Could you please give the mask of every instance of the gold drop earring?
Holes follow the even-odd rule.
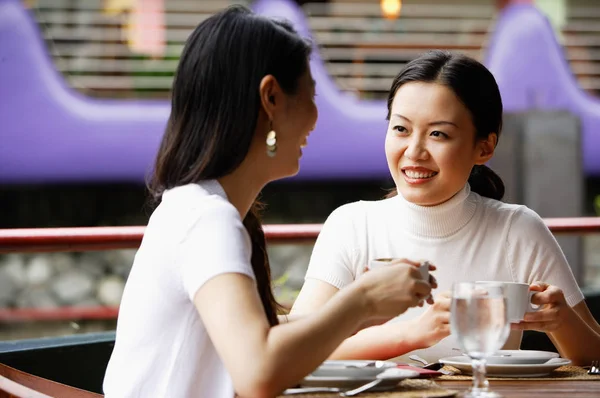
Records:
[[[267,150],[267,154],[269,157],[273,157],[276,155],[277,147],[277,140],[276,133],[272,128],[267,135],[266,142]]]

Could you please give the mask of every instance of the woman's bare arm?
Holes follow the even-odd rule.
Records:
[[[314,313],[291,322],[272,327],[268,323],[254,282],[249,277],[239,274],[225,274],[215,277],[204,284],[197,292],[194,301],[211,339],[230,374],[237,393],[244,397],[273,397],[284,389],[295,384],[331,355],[338,345],[370,317],[392,317],[417,304],[421,297],[426,297],[430,291],[430,285],[421,280],[416,267],[399,265],[377,273],[373,272],[367,277],[338,293]]]
[[[384,320],[370,319],[360,324],[356,334],[346,339],[331,355],[330,359],[389,359],[427,346],[423,339],[425,335],[417,325],[418,320],[381,324]],[[291,310],[292,315],[299,316],[312,313],[322,307],[341,290],[323,281],[315,279],[307,279],[300,293]]]

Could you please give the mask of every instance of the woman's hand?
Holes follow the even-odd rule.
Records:
[[[401,260],[396,260],[389,263],[389,264],[400,263],[406,263],[414,266],[421,270],[421,267],[427,267],[428,271],[428,281],[432,289],[436,289],[438,286],[436,278],[431,274],[431,271],[435,271],[437,269],[436,266],[431,264],[427,261],[421,261],[417,262],[409,260],[403,259],[399,259]],[[429,304],[434,304],[434,299],[431,294],[423,301],[419,302],[418,306],[421,307],[425,304],[423,303],[426,302]],[[369,266],[365,266],[363,272],[364,273],[370,270]],[[374,325],[378,323],[372,324]]]
[[[433,304],[427,308],[423,314],[414,320],[414,330],[419,334],[415,336],[416,345],[427,348],[437,343],[451,333],[450,326],[450,317],[451,295],[450,291],[440,293],[436,296]]]
[[[419,305],[422,301],[430,295],[432,287],[429,282],[422,279],[419,269],[420,263],[404,259],[392,262],[388,265],[371,270],[367,272],[357,279],[356,283],[360,285],[372,309],[372,317],[378,319],[385,318],[390,319],[404,312],[409,308]]]
[[[573,311],[566,301],[563,291],[559,287],[540,282],[535,282],[530,286],[530,290],[538,292],[533,295],[531,303],[542,306],[537,312],[530,312],[526,313],[523,320],[519,323],[510,325],[513,329],[524,330],[532,330],[549,333],[556,331],[561,326],[563,322]]]

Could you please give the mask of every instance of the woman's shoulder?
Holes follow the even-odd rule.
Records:
[[[520,204],[512,204],[489,198],[481,197],[481,209],[486,222],[491,225],[508,227],[512,233],[526,236],[530,233],[538,232],[547,228],[543,220],[535,211],[524,205]]]
[[[206,216],[212,218],[220,218],[218,217],[240,219],[239,211],[221,194],[209,191],[197,184],[187,184],[165,192],[161,205],[166,208],[171,212],[186,214],[191,218],[195,217]]]
[[[152,230],[167,231],[171,234],[178,235],[182,238],[198,228],[230,228],[243,229],[243,224],[239,212],[227,199],[220,195],[208,192],[193,184],[189,184],[172,189],[165,193],[160,204],[153,213],[148,224],[148,229]]]

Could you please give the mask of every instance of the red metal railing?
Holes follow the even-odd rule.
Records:
[[[48,252],[104,250],[137,248],[141,242],[145,228],[141,226],[126,227],[53,228],[37,229],[8,229],[0,230],[0,253],[19,252]],[[0,322],[12,322],[32,320],[38,321],[67,320],[88,320],[115,319],[118,313],[118,307],[104,307],[82,308],[67,307],[48,309],[0,309]],[[282,224],[278,225],[265,225],[265,234],[269,243],[304,243],[314,241],[321,230],[322,224]],[[546,224],[553,233],[560,234],[581,234],[600,233],[600,217],[588,217],[586,218],[549,218],[544,220]]]
[[[66,228],[22,229],[8,229],[0,230],[0,253],[17,252],[48,252],[104,250],[137,248],[141,242],[145,228],[141,226],[132,226],[128,227],[100,227]],[[321,224],[277,224],[264,226],[266,236],[269,241],[275,243],[290,243],[314,241],[321,229]]]
[[[141,226],[131,226],[129,227],[99,227],[65,228],[21,229],[0,229],[0,253],[17,252],[47,252],[104,250],[137,248],[141,242],[145,227]],[[264,226],[266,236],[270,243],[285,243],[308,242],[313,241],[321,230],[322,224],[273,224]],[[564,233],[577,234],[600,233],[600,217],[582,217],[578,218],[549,218],[544,220],[546,224],[553,233],[566,234]]]
[[[111,306],[94,306],[92,307],[69,307],[47,308],[28,308],[6,309],[0,309],[0,323],[9,323],[33,321],[66,321],[89,320],[113,320],[117,318],[119,308]]]

